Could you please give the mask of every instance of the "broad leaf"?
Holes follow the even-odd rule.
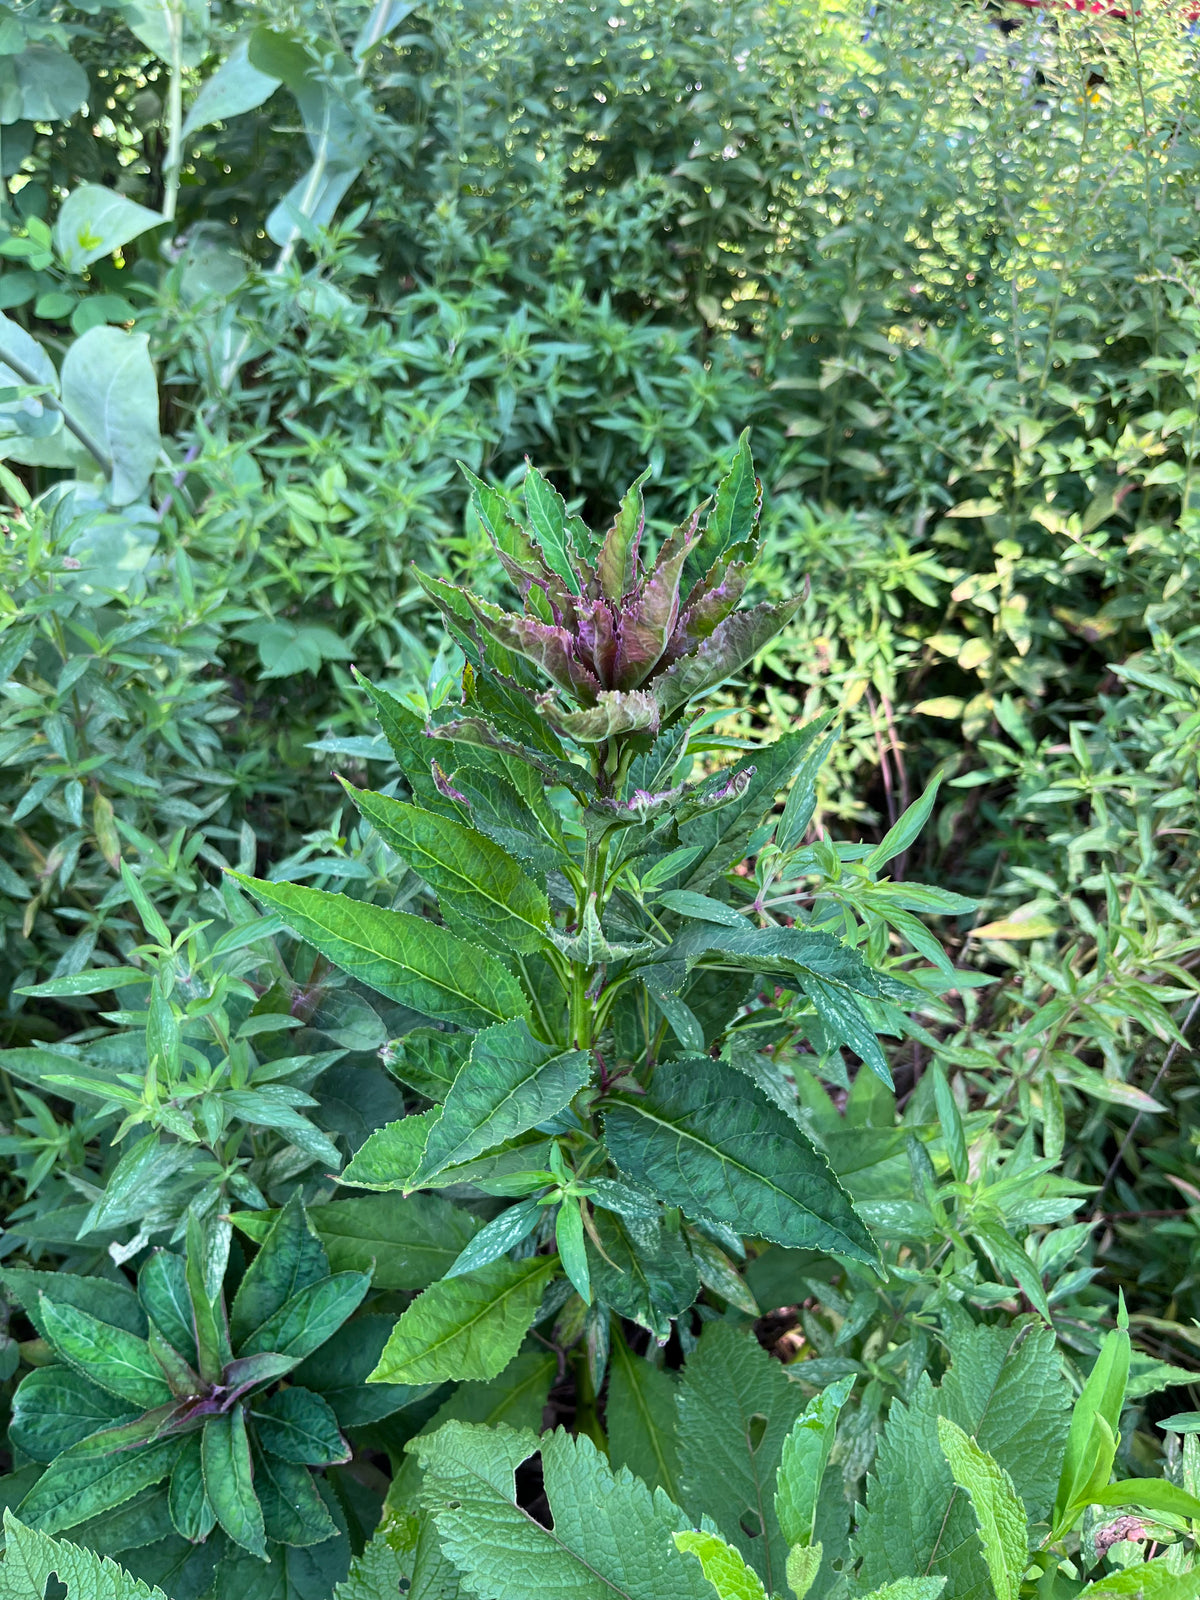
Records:
[[[292,1385],[256,1402],[253,1411],[256,1434],[267,1451],[285,1461],[306,1465],[323,1466],[348,1460],[350,1452],[331,1407],[322,1397],[302,1387]]]
[[[56,1581],[65,1590],[66,1600],[168,1600],[162,1591],[130,1576],[111,1560],[28,1527],[6,1508],[4,1512],[5,1553],[0,1568],[0,1591],[6,1600],[44,1600],[48,1585]]]
[[[524,1019],[514,1019],[476,1034],[469,1059],[448,1094],[440,1117],[431,1126],[421,1160],[408,1185],[416,1189],[444,1170],[462,1164],[548,1120],[562,1110],[587,1083],[591,1073],[591,1059],[588,1051],[559,1052],[535,1039]]]
[[[233,873],[240,882],[281,917],[296,932],[344,970],[385,995],[429,1017],[473,1029],[526,1014],[526,1003],[517,981],[499,961],[421,917],[382,908],[335,894],[294,884],[272,884]]]
[[[372,1382],[416,1384],[454,1379],[483,1380],[495,1378],[515,1355],[537,1311],[545,1286],[557,1268],[557,1257],[538,1256],[518,1262],[498,1261],[471,1275],[435,1284],[410,1305],[398,1320],[376,1367],[370,1376]]]
[[[138,1412],[128,1402],[109,1393],[69,1367],[57,1365],[36,1369],[25,1376],[13,1396],[9,1440],[34,1461],[48,1462],[67,1449],[103,1429],[134,1419]]]
[[[542,949],[550,916],[547,898],[503,848],[485,835],[450,818],[438,816],[386,796],[344,785],[353,802],[378,833],[436,892],[444,919],[469,938],[475,930],[484,936],[491,947],[526,954]]]
[[[306,1467],[267,1454],[256,1445],[253,1450],[254,1490],[262,1509],[264,1528],[268,1539],[288,1546],[305,1547],[320,1544],[334,1536],[337,1529]]]
[[[278,1312],[296,1293],[329,1277],[329,1261],[323,1246],[310,1225],[297,1193],[276,1216],[255,1257],[241,1280],[230,1314],[230,1335],[235,1349],[242,1353],[242,1345],[258,1327]],[[258,1349],[273,1348],[259,1344]]]
[[[106,459],[110,502],[116,506],[126,506],[143,495],[158,460],[161,444],[158,421],[159,399],[154,369],[148,352],[148,336],[109,326],[95,326],[72,342],[61,366],[62,403],[82,425]]]
[[[697,1558],[706,1578],[715,1590],[719,1600],[769,1600],[757,1573],[747,1566],[738,1551],[715,1534],[689,1530],[673,1534],[675,1546],[679,1549]]]
[[[226,58],[201,86],[190,106],[182,127],[182,136],[185,140],[194,132],[215,122],[228,120],[260,106],[273,94],[280,80],[258,70],[249,60],[249,39],[243,39],[233,46]]]
[[[254,1492],[252,1463],[244,1413],[240,1406],[231,1411],[209,1419],[202,1432],[202,1464],[205,1489],[220,1526],[233,1542],[266,1561],[267,1557],[262,1509]]]
[[[54,1305],[44,1294],[40,1297],[39,1317],[47,1339],[58,1354],[81,1373],[113,1394],[141,1409],[147,1410],[171,1401],[171,1392],[147,1342],[121,1328],[114,1327],[70,1305]]]
[[[653,1494],[623,1469],[614,1473],[588,1438],[573,1439],[561,1430],[541,1436],[504,1427],[485,1429],[452,1422],[431,1437],[413,1444],[425,1472],[423,1499],[435,1519],[443,1548],[475,1592],[500,1600],[613,1600],[712,1600],[712,1591],[697,1563],[674,1547],[671,1534],[687,1530],[685,1518],[660,1490]],[[523,1460],[539,1450],[541,1455],[544,1486],[554,1527],[550,1530],[517,1506],[513,1472]]]
[[[311,1354],[330,1338],[359,1305],[370,1287],[370,1273],[346,1272],[322,1279],[301,1289],[254,1330],[240,1347],[238,1354],[243,1358],[263,1352],[276,1352],[299,1361]]]
[[[160,214],[136,203],[114,189],[98,184],[83,184],[72,190],[60,207],[54,229],[55,244],[60,258],[70,273],[77,273],[165,220]]]
[[[182,1445],[174,1438],[100,1456],[89,1452],[89,1439],[58,1456],[16,1508],[23,1521],[48,1533],[70,1528],[120,1505],[168,1477]]]
[[[661,1345],[670,1337],[672,1320],[682,1314],[694,1301],[699,1291],[699,1274],[680,1228],[668,1225],[659,1217],[644,1221],[600,1211],[592,1220],[598,1244],[589,1238],[588,1247],[591,1282],[597,1299],[618,1313],[648,1329]]]
[[[634,1354],[618,1329],[611,1344],[607,1415],[610,1460],[615,1467],[625,1466],[650,1487],[662,1487],[674,1502],[680,1503],[678,1452],[675,1433],[676,1375],[656,1366],[652,1360]]]
[[[769,1101],[746,1076],[722,1062],[702,1057],[660,1065],[644,1098],[611,1101],[604,1116],[607,1140],[615,1163],[670,1204],[679,1206],[690,1216],[710,1216],[734,1228],[789,1246],[824,1249],[872,1264],[877,1258],[873,1240],[825,1161],[793,1121]]]

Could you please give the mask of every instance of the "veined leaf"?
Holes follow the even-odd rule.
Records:
[[[599,1248],[593,1239],[588,1242],[590,1278],[597,1299],[617,1313],[647,1328],[661,1345],[670,1337],[672,1320],[680,1315],[695,1301],[700,1282],[697,1267],[680,1229],[665,1225],[661,1215],[645,1222],[599,1210],[592,1220]]]
[[[784,1442],[776,1488],[774,1505],[782,1536],[789,1547],[812,1544],[815,1538],[818,1503],[822,1482],[834,1441],[838,1416],[853,1387],[855,1376],[849,1375],[835,1381],[811,1400]]]
[[[454,1082],[439,1118],[430,1127],[423,1154],[406,1187],[419,1188],[445,1169],[462,1164],[548,1120],[564,1108],[591,1077],[591,1059],[588,1051],[559,1052],[535,1039],[524,1019],[516,1018],[479,1032],[475,1037],[468,1062]]]
[[[57,1456],[17,1507],[20,1518],[30,1526],[51,1533],[70,1528],[126,1502],[169,1476],[182,1444],[178,1438],[168,1438],[130,1449],[98,1455],[88,1452],[88,1439]]]
[[[796,1600],[805,1600],[819,1572],[823,1555],[823,1546],[819,1543],[807,1546],[796,1546],[789,1551],[785,1570],[788,1586]]]
[[[39,1316],[47,1338],[58,1353],[81,1373],[113,1394],[145,1410],[170,1402],[171,1392],[147,1342],[121,1328],[114,1327],[68,1304],[54,1305],[43,1293],[39,1302]]]
[[[262,1510],[253,1487],[253,1470],[243,1409],[235,1406],[231,1411],[210,1418],[203,1427],[201,1449],[205,1489],[220,1526],[233,1542],[264,1560],[268,1560]]]
[[[1008,1474],[966,1433],[947,1417],[938,1417],[938,1437],[956,1483],[970,1496],[978,1523],[979,1536],[996,1600],[1016,1600],[1028,1559],[1027,1515]]]
[[[441,1114],[441,1106],[434,1106],[426,1111],[409,1115],[374,1131],[362,1145],[341,1175],[339,1181],[346,1185],[381,1190],[409,1189],[411,1178],[421,1160],[430,1130]]]
[[[296,932],[344,970],[385,995],[424,1014],[471,1030],[525,1014],[527,1004],[516,979],[498,960],[421,917],[351,900],[345,896],[294,884],[274,884],[233,873],[242,884],[279,915]]]
[[[444,918],[484,934],[493,947],[527,954],[544,948],[550,916],[547,898],[508,853],[487,836],[448,817],[436,815],[380,794],[361,790],[342,782],[360,812],[395,850],[436,892]]]
[[[193,1313],[187,1286],[186,1264],[182,1257],[164,1249],[157,1249],[148,1256],[138,1274],[138,1297],[145,1312],[163,1336],[193,1368],[198,1364]]]
[[[300,1464],[321,1466],[347,1461],[350,1453],[331,1407],[320,1395],[302,1387],[291,1385],[255,1402],[253,1412],[256,1432],[264,1448],[282,1460]]]
[[[329,1276],[329,1261],[323,1246],[311,1227],[297,1193],[275,1216],[257,1254],[242,1278],[230,1314],[230,1335],[240,1354],[242,1345],[259,1326],[276,1313],[299,1291]]]
[[[266,1537],[285,1546],[304,1547],[320,1544],[335,1536],[338,1531],[306,1467],[266,1454],[256,1442],[252,1448],[255,1494],[261,1506]]]
[[[73,1369],[56,1364],[28,1372],[13,1396],[9,1434],[10,1440],[32,1460],[47,1463],[66,1450],[99,1431],[133,1419],[137,1414],[128,1401],[118,1398]]]
[[[4,1508],[5,1555],[0,1568],[0,1584],[6,1600],[42,1600],[52,1576],[64,1587],[67,1600],[168,1600],[162,1591],[130,1576],[113,1561],[65,1541],[56,1540],[18,1520],[11,1510]]]
[[[935,779],[919,799],[909,806],[866,859],[865,864],[868,870],[876,870],[902,853],[915,841],[928,818],[935,802],[940,784],[940,779]]]
[[[690,1216],[706,1216],[779,1244],[827,1250],[872,1264],[878,1256],[867,1229],[821,1155],[790,1118],[769,1102],[745,1075],[721,1062],[704,1057],[660,1064],[646,1097],[610,1102],[605,1113],[606,1136],[615,1164]]]
[[[528,464],[524,481],[524,493],[530,531],[550,570],[564,582],[572,595],[580,595],[580,583],[572,565],[568,543],[566,506],[561,496],[536,468]]]
[[[633,1354],[618,1328],[612,1342],[607,1414],[610,1459],[615,1467],[625,1466],[651,1488],[660,1487],[677,1503],[681,1502],[678,1453],[675,1431],[676,1380],[674,1374],[656,1367],[651,1360]]]
[[[648,468],[626,492],[622,499],[616,519],[604,539],[598,559],[598,576],[603,594],[608,601],[615,604],[633,590],[638,574],[638,550],[644,527],[642,487],[649,475]]]
[[[201,1433],[194,1433],[186,1437],[171,1474],[168,1496],[168,1507],[172,1523],[180,1536],[194,1543],[206,1539],[215,1526],[216,1516],[204,1486]]]
[[[517,1352],[539,1306],[545,1286],[558,1267],[557,1257],[537,1256],[518,1262],[500,1260],[470,1275],[435,1284],[408,1307],[397,1322],[369,1381],[412,1384],[457,1380],[485,1380],[497,1377]]]
[[[300,1361],[311,1354],[336,1332],[362,1301],[370,1286],[370,1273],[344,1272],[309,1284],[301,1289],[262,1323],[245,1339],[238,1352],[241,1359],[261,1353],[274,1352]]]
[[[440,751],[427,734],[421,719],[387,692],[355,671],[356,679],[371,699],[378,721],[409,788],[417,802],[427,811],[453,817],[462,817],[462,808],[439,791],[432,775],[431,761]],[[443,759],[447,747],[441,745]]]
[[[561,1430],[540,1436],[500,1426],[489,1430],[454,1421],[412,1445],[425,1471],[422,1499],[435,1519],[444,1551],[465,1576],[471,1589],[494,1600],[528,1600],[534,1592],[545,1600],[712,1600],[712,1591],[697,1562],[676,1549],[670,1535],[686,1530],[686,1519],[660,1490],[653,1494],[623,1469],[614,1474],[589,1438],[573,1439]],[[539,1450],[553,1525],[549,1530],[516,1505],[514,1471],[525,1458]]]

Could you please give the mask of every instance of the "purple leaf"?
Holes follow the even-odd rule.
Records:
[[[683,565],[695,539],[699,515],[697,511],[687,527],[676,531],[667,542],[651,574],[618,619],[618,644],[614,674],[617,689],[628,690],[644,682],[660,659],[679,618],[679,589]]]
[[[493,640],[504,649],[523,656],[535,663],[559,686],[586,704],[593,704],[601,688],[600,682],[579,657],[574,638],[566,629],[542,622],[530,617],[508,612],[468,594],[470,607],[479,624]]]
[[[745,665],[786,625],[800,605],[802,596],[778,605],[764,604],[729,616],[690,654],[677,661],[655,681],[654,690],[664,717],[725,679]]]
[[[668,664],[691,652],[735,609],[745,590],[750,564],[736,563],[723,570],[719,562],[714,564],[707,577],[694,587],[681,613],[679,621],[664,653],[664,659]]]
[[[612,687],[617,647],[613,611],[603,598],[580,604],[576,634],[580,656],[590,665],[601,685]]]

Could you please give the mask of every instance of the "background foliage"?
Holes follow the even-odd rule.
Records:
[[[4,995],[4,1261],[129,1285],[151,1247],[184,1250],[187,1220],[306,1202],[335,1272],[376,1268],[371,1301],[346,1326],[380,1325],[448,1267],[489,1206],[440,1198],[421,1226],[378,1208],[357,1248],[348,1193],[325,1179],[407,1104],[379,1051],[421,1020],[353,983],[252,908],[221,867],[425,910],[427,891],[347,805],[329,770],[384,786],[394,771],[351,663],[421,714],[446,699],[458,661],[409,564],[498,596],[501,577],[455,462],[511,488],[529,456],[596,527],[646,464],[649,526],[661,535],[717,483],[745,426],[765,485],[764,552],[749,599],[803,597],[786,631],[718,702],[721,736],[772,738],[829,709],[842,730],[821,779],[811,837],[875,844],[938,776],[932,811],[888,870],[968,896],[978,907],[935,925],[961,979],[890,1053],[898,1100],[845,1057],[779,1057],[835,1167],[889,1244],[891,1277],[766,1249],[745,1268],[743,1304],[706,1289],[707,1308],[746,1321],[817,1388],[856,1372],[835,1453],[849,1502],[864,1495],[880,1437],[900,1451],[898,1399],[932,1428],[962,1316],[992,1328],[1047,1310],[1076,1387],[1125,1293],[1135,1350],[1120,1474],[1190,1472],[1180,1441],[1153,1426],[1198,1398],[1155,1391],[1195,1369],[1200,1191],[1190,1033],[1197,1007],[1197,438],[1200,362],[1195,41],[1173,6],[1111,17],[940,0],[837,9],[807,0],[382,4],[49,3],[0,9],[0,451],[7,506],[0,556],[0,990]],[[401,1447],[434,1416],[537,1427],[539,1408],[515,1377],[349,1424],[353,1463],[318,1468],[346,1562],[283,1561],[280,1592],[323,1600],[375,1526],[387,1484],[419,1471]],[[601,1395],[589,1391],[586,1332],[565,1314],[545,1335],[564,1355],[550,1418],[587,1434],[698,1517],[669,1426],[648,1460],[622,1416],[636,1381],[668,1412],[700,1327],[679,1323],[665,1357],[612,1364]],[[9,1387],[47,1352],[17,1296],[0,1361]],[[851,853],[821,866],[850,920],[871,911]],[[216,1580],[199,1560],[186,1577],[146,1559],[145,1576],[179,1600]],[[912,911],[876,935],[881,957],[925,926]],[[39,1459],[12,1443],[15,1506]],[[229,1242],[231,1291],[258,1239]],[[885,1575],[860,1532],[863,1587]]]

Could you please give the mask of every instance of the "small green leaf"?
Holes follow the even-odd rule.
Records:
[[[919,799],[909,806],[888,831],[880,843],[865,859],[865,865],[868,871],[874,872],[910,847],[919,835],[932,811],[940,785],[940,779],[935,779]]]
[[[962,1117],[940,1063],[934,1063],[932,1070],[936,1107],[948,1158],[954,1178],[959,1182],[965,1182],[969,1174],[968,1154]]]
[[[715,1534],[689,1530],[673,1534],[674,1543],[679,1550],[695,1556],[699,1561],[705,1576],[714,1587],[719,1600],[767,1600],[766,1592],[757,1574],[746,1565],[739,1552]]]
[[[273,884],[233,873],[234,877],[280,916],[296,932],[344,970],[381,993],[429,1017],[473,1029],[526,1014],[527,1004],[517,981],[501,962],[420,916],[385,909],[338,894],[294,884]]]
[[[181,1537],[193,1543],[202,1542],[212,1531],[217,1519],[204,1485],[201,1435],[197,1433],[189,1436],[184,1442],[171,1474],[168,1496],[169,1510],[172,1523]]]
[[[568,543],[566,506],[561,496],[536,468],[528,464],[524,482],[524,493],[530,530],[550,570],[564,582],[572,595],[578,596],[581,592],[579,580],[572,565]]]
[[[264,1561],[268,1560],[262,1509],[254,1491],[252,1462],[243,1409],[238,1405],[232,1411],[210,1418],[203,1427],[201,1448],[204,1485],[218,1522],[230,1539]]]
[[[148,1317],[179,1354],[194,1368],[198,1363],[192,1307],[188,1292],[186,1264],[182,1257],[163,1249],[156,1249],[146,1259],[138,1275],[138,1297]]]
[[[542,1123],[560,1112],[591,1078],[591,1059],[588,1051],[559,1052],[535,1039],[524,1019],[514,1019],[479,1032],[473,1041],[470,1058],[451,1088],[439,1118],[430,1127],[422,1157],[407,1186],[416,1189],[450,1167],[461,1165]]]
[[[806,1546],[797,1546],[789,1552],[785,1570],[788,1584],[796,1600],[804,1600],[816,1579],[823,1555],[823,1546],[819,1542]]]
[[[468,1276],[432,1285],[410,1305],[397,1322],[369,1381],[414,1384],[455,1380],[485,1380],[497,1377],[516,1353],[537,1311],[545,1286],[559,1265],[556,1257],[539,1256],[516,1262],[500,1260]]]
[[[336,1417],[328,1403],[319,1395],[302,1387],[291,1385],[255,1402],[252,1414],[256,1431],[264,1449],[283,1460],[305,1465],[324,1466],[349,1460],[349,1449],[339,1429]]]
[[[586,1305],[592,1303],[592,1293],[581,1207],[582,1202],[567,1198],[558,1207],[555,1226],[555,1242],[564,1272]]]
[[[812,1399],[784,1442],[775,1493],[775,1510],[783,1538],[790,1547],[814,1543],[820,1489],[834,1441],[838,1416],[853,1387],[854,1376],[850,1375],[837,1380]]]
[[[238,1350],[257,1328],[275,1314],[299,1291],[329,1276],[329,1261],[323,1246],[311,1226],[297,1193],[276,1216],[257,1253],[241,1281],[230,1314],[230,1334],[234,1347]]]
[[[254,1354],[273,1352],[300,1361],[310,1355],[330,1338],[359,1305],[370,1287],[370,1273],[345,1272],[311,1283],[301,1289],[254,1330],[240,1346],[238,1353],[242,1360]]]
[[[1027,1514],[1008,1473],[959,1426],[944,1416],[938,1419],[938,1438],[957,1484],[970,1495],[978,1523],[979,1535],[996,1600],[1016,1600],[1028,1560]]]

